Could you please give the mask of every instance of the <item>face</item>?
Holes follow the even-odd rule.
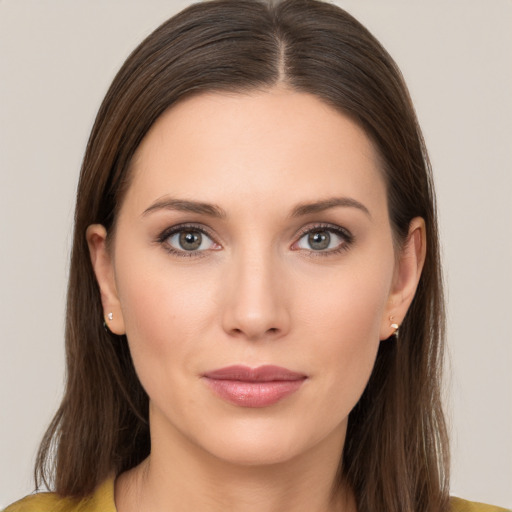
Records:
[[[208,456],[244,464],[263,464],[290,460],[325,445],[338,450],[342,446],[349,413],[361,396],[373,367],[379,342],[392,334],[391,324],[402,320],[418,278],[418,263],[402,265],[394,250],[384,182],[373,145],[357,125],[313,96],[278,88],[250,94],[204,94],[184,101],[163,114],[144,139],[133,160],[133,179],[120,211],[112,250],[107,251],[101,226],[90,226],[88,238],[106,315],[112,310],[111,330],[126,334],[138,376],[150,399],[150,420],[153,443],[185,444]]]

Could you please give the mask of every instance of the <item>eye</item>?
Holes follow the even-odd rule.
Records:
[[[168,251],[172,253],[184,256],[209,250],[214,250],[221,247],[213,241],[211,237],[206,234],[203,230],[195,227],[177,226],[165,232],[161,235],[160,240],[165,246]]]
[[[340,227],[320,226],[308,230],[302,235],[292,248],[318,252],[324,252],[329,253],[348,248],[348,247],[352,241],[352,237],[347,231]]]

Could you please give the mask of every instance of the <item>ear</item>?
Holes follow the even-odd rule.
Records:
[[[415,294],[422,272],[426,254],[426,231],[424,219],[420,217],[416,217],[410,222],[408,235],[404,245],[398,256],[387,306],[381,324],[380,340],[388,339],[395,331],[391,324],[401,325]]]
[[[112,332],[119,335],[125,334],[125,327],[121,307],[116,288],[114,270],[111,253],[108,249],[107,244],[107,233],[105,227],[99,224],[93,224],[88,227],[86,231],[86,239],[88,244],[92,266],[97,280],[100,291],[105,323]]]

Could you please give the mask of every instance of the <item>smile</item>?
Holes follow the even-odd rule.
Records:
[[[256,368],[237,365],[224,368],[205,373],[203,377],[206,383],[215,394],[224,400],[240,407],[259,408],[272,405],[292,394],[300,388],[306,379],[306,375],[280,367],[267,365]]]

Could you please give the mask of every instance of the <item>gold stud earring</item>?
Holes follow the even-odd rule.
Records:
[[[394,331],[392,334],[393,336],[398,337],[399,330],[399,326],[397,323],[393,322],[394,317],[392,315],[390,318],[390,322],[392,322],[390,325],[390,326]]]
[[[107,332],[109,334],[113,334],[109,327],[108,327],[107,323],[104,317],[103,323],[103,327],[106,333]],[[113,320],[113,314],[114,313],[110,312],[108,314],[107,312],[106,318],[109,322]]]

